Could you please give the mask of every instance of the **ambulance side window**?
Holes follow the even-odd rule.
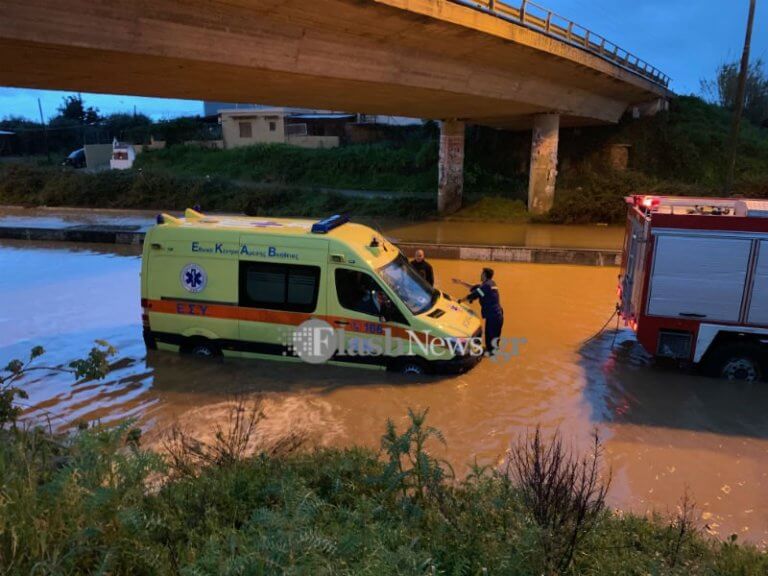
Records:
[[[315,266],[291,265],[241,261],[240,265],[239,300],[241,306],[279,310],[302,312],[314,312],[317,304],[320,272],[320,268]]]

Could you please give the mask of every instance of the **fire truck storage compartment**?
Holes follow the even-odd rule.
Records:
[[[685,360],[690,359],[692,348],[692,334],[686,331],[664,330],[659,330],[658,341],[656,355],[660,357]]]
[[[756,265],[753,276],[753,286],[748,316],[748,324],[768,325],[768,240],[762,240],[759,244],[759,252]]]
[[[739,322],[741,309],[750,260],[751,240],[717,235],[700,235],[659,232],[656,238],[655,249],[649,296],[648,314],[654,316],[697,319],[709,321]],[[756,313],[765,315],[768,310],[764,304],[756,303]]]

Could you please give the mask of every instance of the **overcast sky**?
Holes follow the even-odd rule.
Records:
[[[541,4],[605,37],[650,63],[672,77],[672,88],[679,94],[698,93],[700,79],[712,77],[715,69],[721,62],[739,60],[743,43],[749,0],[538,0]],[[86,104],[97,107],[103,114],[138,111],[157,119],[202,113],[202,104],[196,101],[102,95],[83,94]],[[0,88],[0,118],[12,115],[39,119],[37,100],[40,97],[45,117],[53,116],[65,93],[14,88]],[[768,60],[768,0],[758,0],[752,46],[752,58]],[[510,4],[518,4],[519,0],[510,0]]]

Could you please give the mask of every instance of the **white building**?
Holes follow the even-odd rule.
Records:
[[[204,113],[207,116],[214,116],[219,114],[223,111],[228,111],[267,110],[275,108],[269,106],[250,103],[232,103],[208,101],[203,101]],[[422,123],[422,119],[399,116],[364,114],[355,114],[359,123],[379,124],[396,126],[417,125]],[[325,114],[334,113],[331,111],[302,108],[284,107],[278,108],[286,114],[296,115],[301,114]]]

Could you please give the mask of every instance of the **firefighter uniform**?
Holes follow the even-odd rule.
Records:
[[[504,320],[503,310],[500,303],[498,288],[492,278],[485,281],[472,287],[467,298],[469,302],[479,299],[481,306],[481,314],[485,321],[485,343],[486,351],[490,353],[493,351],[493,341],[500,337]]]

